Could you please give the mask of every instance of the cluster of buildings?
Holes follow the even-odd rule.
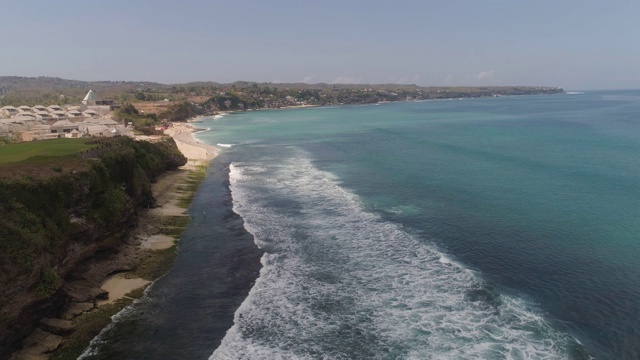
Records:
[[[111,119],[111,106],[94,105],[95,94],[91,90],[84,99],[82,105],[76,106],[64,106],[52,105],[47,107],[38,105],[32,107],[26,106],[5,106],[0,109],[0,136],[13,138],[20,141],[27,141],[66,137],[110,137],[120,135],[129,135],[130,131],[123,125]]]

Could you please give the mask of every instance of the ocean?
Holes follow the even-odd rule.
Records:
[[[182,237],[176,267],[149,290],[146,298],[118,316],[114,324],[99,336],[85,358],[310,359],[639,359],[640,347],[640,91],[625,90],[530,96],[445,100],[234,113],[201,119],[197,126],[209,129],[196,135],[201,141],[220,146],[222,154],[214,160],[190,210],[194,220]]]

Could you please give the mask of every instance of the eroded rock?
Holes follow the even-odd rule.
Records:
[[[35,329],[22,343],[23,349],[13,354],[10,359],[13,360],[33,360],[48,359],[47,353],[48,354],[59,348],[62,343],[63,338],[40,329]]]
[[[68,305],[66,311],[59,317],[66,320],[70,320],[82,314],[91,310],[95,307],[95,303],[72,303]]]
[[[100,289],[98,285],[82,280],[67,283],[63,287],[63,289],[70,299],[74,301],[79,303],[86,302],[91,302],[97,299],[108,299],[108,292],[104,290]]]
[[[62,319],[54,318],[45,318],[41,320],[39,327],[44,330],[57,335],[66,335],[72,333],[75,329],[75,328],[71,321]]]

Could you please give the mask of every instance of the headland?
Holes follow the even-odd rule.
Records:
[[[5,334],[1,358],[26,359],[57,359],[76,358],[100,330],[110,322],[110,317],[143,295],[145,288],[171,268],[176,255],[177,240],[189,220],[186,210],[199,184],[205,178],[207,165],[216,154],[215,148],[197,142],[191,134],[196,130],[188,124],[179,124],[167,133],[175,138],[160,136],[151,140],[156,144],[142,141],[144,147],[172,149],[184,159],[148,173],[150,181],[145,202],[129,195],[128,190],[137,186],[143,187],[132,192],[145,193],[144,185],[126,184],[124,210],[118,226],[90,224],[96,234],[87,229],[82,234],[70,235],[68,240],[60,240],[67,251],[49,250],[55,253],[44,258],[31,254],[33,264],[22,269],[3,260],[4,265],[12,267],[16,275],[7,274],[2,282],[10,291],[13,303],[4,303],[2,327]],[[31,277],[30,272],[41,278],[34,286],[39,290],[43,275],[51,275],[46,295],[33,293],[28,284],[22,290],[14,283],[24,276]],[[47,162],[49,167],[55,168],[50,175],[55,178],[71,173],[82,179],[82,164],[76,163],[73,169],[66,159],[60,166]],[[68,211],[80,221],[81,227],[91,222],[82,210],[72,206]],[[117,138],[109,140],[118,151],[127,152],[131,140]],[[116,156],[107,151],[89,162],[105,161],[101,157]],[[11,179],[5,179],[3,185],[12,186]],[[79,197],[74,190],[70,189],[70,197]],[[106,177],[113,176],[107,165]],[[16,324],[17,319],[23,319],[21,325]],[[78,244],[79,236],[86,238]],[[56,254],[60,254],[60,259],[56,260]],[[29,167],[23,164],[16,167]],[[96,209],[100,210],[96,200]]]

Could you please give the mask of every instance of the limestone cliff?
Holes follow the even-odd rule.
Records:
[[[150,183],[163,172],[185,164],[186,160],[170,138],[160,143],[137,142],[127,138],[118,138],[104,142],[99,150],[71,157],[52,158],[0,168],[0,359],[6,358],[20,340],[30,333],[41,319],[72,298],[101,296],[95,285],[82,278],[76,270],[92,258],[102,256],[119,245],[127,232],[134,225],[141,209],[153,206],[154,200],[150,190]]]

